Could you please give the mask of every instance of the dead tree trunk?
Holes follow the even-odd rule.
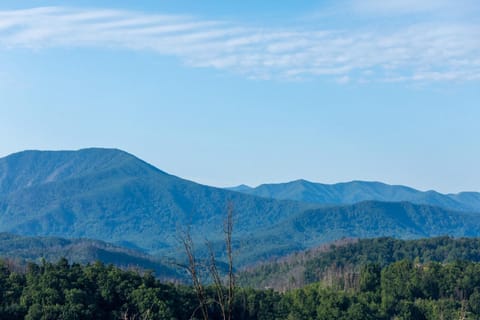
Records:
[[[204,320],[208,320],[208,304],[218,304],[221,310],[223,320],[232,320],[234,297],[235,299],[235,285],[234,263],[232,242],[232,238],[234,222],[234,215],[233,204],[229,203],[227,209],[227,215],[225,219],[223,228],[225,243],[226,256],[228,264],[228,272],[226,282],[226,293],[225,286],[217,266],[214,249],[209,241],[205,241],[209,251],[210,260],[209,271],[215,289],[216,295],[215,299],[208,299],[202,282],[202,278],[200,274],[200,269],[194,253],[194,244],[189,227],[184,231],[181,237],[181,241],[188,259],[188,265],[184,267],[190,275],[196,295],[199,301],[199,305],[192,315],[192,319],[199,308],[200,309]]]

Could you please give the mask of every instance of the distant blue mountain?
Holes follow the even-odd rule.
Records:
[[[355,181],[335,184],[328,184],[316,183],[304,180],[296,180],[291,182],[274,184],[263,184],[255,188],[236,188],[232,190],[267,198],[285,200],[292,200],[317,204],[332,205],[352,204],[364,201],[374,200],[388,202],[397,202],[406,201],[418,204],[423,204],[443,207],[454,210],[480,212],[480,193],[474,192],[464,192],[457,194],[444,194],[434,191],[429,191],[423,192],[409,187],[398,185],[389,185],[384,183],[378,182]]]
[[[243,239],[242,246],[245,253],[244,264],[253,264],[259,259],[268,260],[273,256],[281,257],[290,253],[328,243],[344,238],[371,238],[388,236],[403,239],[413,239],[435,237],[445,235],[457,237],[480,237],[480,220],[478,216],[469,213],[455,211],[433,206],[413,204],[409,202],[391,202],[365,201],[356,204],[327,207],[306,210],[300,214],[271,226],[263,232],[249,239]]]
[[[0,230],[31,236],[54,236],[74,238],[82,237],[101,240],[142,249],[150,253],[160,253],[180,251],[178,238],[180,231],[188,225],[192,225],[192,234],[198,237],[200,244],[206,239],[223,239],[223,223],[228,203],[232,203],[236,212],[236,234],[241,235],[282,220],[299,213],[313,206],[292,201],[278,201],[202,185],[170,175],[123,151],[112,149],[93,148],[76,151],[25,151],[0,159]]]
[[[253,188],[247,185],[243,184],[240,185],[232,187],[225,188],[225,189],[233,191],[242,192],[248,192],[253,189]]]
[[[203,245],[206,238],[211,240],[213,247],[222,253],[223,239],[223,224],[228,204],[232,204],[235,211],[234,243],[238,265],[253,263],[258,260],[280,255],[344,237],[396,236],[403,238],[426,237],[442,234],[460,236],[479,236],[479,215],[455,211],[450,208],[464,210],[477,207],[477,195],[472,192],[446,196],[433,192],[422,193],[407,187],[390,186],[379,183],[355,182],[331,186],[298,181],[282,185],[266,185],[250,190],[246,187],[240,192],[202,185],[168,174],[124,151],[113,149],[90,148],[77,151],[27,151],[14,154],[0,159],[0,232],[9,232],[27,236],[47,236],[96,239],[125,246],[156,255],[177,256],[183,252],[178,239],[181,232],[189,225],[199,253],[205,254]],[[401,200],[429,204],[421,205],[388,202]],[[380,201],[354,203],[371,199]]]

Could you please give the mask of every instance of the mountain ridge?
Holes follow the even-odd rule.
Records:
[[[222,226],[228,203],[232,202],[236,210],[242,213],[237,220],[237,234],[247,231],[258,225],[265,225],[268,221],[279,220],[313,206],[291,201],[276,201],[202,185],[168,174],[133,156],[117,149],[82,149],[77,151],[55,152],[38,151],[19,153],[0,159],[0,231],[12,232],[25,235],[93,238],[110,242],[130,242],[152,253],[166,249],[177,250],[179,229],[193,224],[199,239],[208,234],[210,238],[224,238],[218,226]]]
[[[223,224],[228,205],[232,204],[235,212],[234,242],[239,254],[238,263],[242,265],[253,263],[258,260],[281,255],[345,237],[358,236],[392,236],[408,238],[450,234],[456,236],[480,236],[479,215],[426,205],[399,204],[376,200],[351,204],[329,205],[288,200],[280,200],[202,185],[167,173],[126,152],[116,149],[90,148],[76,151],[27,151],[0,159],[0,232],[10,232],[26,236],[52,236],[68,238],[90,238],[123,245],[155,255],[181,256],[184,252],[178,239],[182,232],[189,228],[201,254],[208,254],[203,245],[206,239],[211,240],[220,258],[224,243]],[[316,188],[304,180],[298,182],[308,190]],[[468,200],[472,194],[459,195]]]
[[[326,184],[314,182],[303,179],[298,179],[288,182],[282,183],[262,184],[253,188],[247,188],[233,189],[236,191],[272,199],[285,200],[291,200],[326,205],[336,205],[351,204],[363,201],[371,200],[396,202],[401,201],[406,201],[418,204],[425,204],[444,207],[450,209],[456,210],[480,212],[480,193],[471,191],[444,194],[433,190],[421,191],[414,188],[402,185],[392,185],[377,181],[370,181],[354,180],[347,182],[342,182],[331,184]]]
[[[408,202],[394,202],[364,201],[357,204],[326,207],[309,209],[291,218],[271,226],[260,235],[255,236],[243,243],[246,258],[245,265],[254,265],[254,259],[248,259],[249,255],[253,255],[262,261],[267,261],[273,257],[281,257],[294,252],[303,250],[345,238],[360,238],[393,237],[400,239],[416,239],[442,236],[465,237],[478,237],[480,233],[480,220],[478,216],[467,213],[426,205],[419,205]],[[271,251],[261,252],[263,247],[271,247]]]

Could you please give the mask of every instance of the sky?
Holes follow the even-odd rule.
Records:
[[[169,173],[204,184],[223,187],[241,184],[255,185],[303,179],[326,183],[365,180],[407,185],[423,190],[433,189],[443,192],[480,191],[480,3],[476,0],[428,0],[250,1],[164,1],[86,1],[1,0],[0,8],[0,157],[27,149],[54,150],[73,150],[89,147],[113,147],[127,151]]]

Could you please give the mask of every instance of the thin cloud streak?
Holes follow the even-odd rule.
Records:
[[[175,56],[192,67],[206,67],[238,73],[250,78],[295,80],[316,77],[322,77],[338,83],[346,84],[351,82],[366,83],[374,81],[395,82],[453,82],[478,81],[480,77],[480,42],[478,38],[480,26],[473,24],[420,24],[388,31],[370,30],[323,30],[307,29],[287,30],[247,27],[226,21],[201,20],[189,16],[145,14],[118,10],[87,10],[58,7],[47,7],[24,10],[0,11],[0,48],[7,49],[23,48],[34,49],[57,47],[101,47],[137,50],[148,50],[163,55]]]
[[[383,0],[351,0],[350,6],[356,11],[361,13],[378,14],[385,14],[392,15],[390,14],[421,13],[429,13],[451,8],[457,5],[448,0],[424,0],[420,1],[416,0],[389,0],[387,1]],[[463,0],[458,0],[458,3],[466,2]]]

